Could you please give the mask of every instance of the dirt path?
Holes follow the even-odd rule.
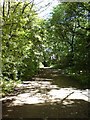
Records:
[[[2,99],[3,103],[2,106],[3,120],[6,118],[24,119],[27,118],[42,118],[45,120],[49,119],[50,118],[56,118],[57,120],[63,118],[83,118],[88,120],[90,116],[89,115],[90,102],[88,100],[89,95],[88,92],[90,90],[86,89],[81,89],[81,87],[77,81],[75,81],[68,77],[64,76],[62,71],[60,70],[45,68],[47,69],[41,69],[39,73],[39,74],[32,78],[32,81],[23,81],[23,83],[17,86],[17,87],[14,94],[18,93],[16,94],[18,95],[8,96]]]

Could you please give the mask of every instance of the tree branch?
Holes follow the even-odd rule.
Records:
[[[74,93],[75,92],[71,92],[71,93],[66,96],[66,97],[61,100],[61,103],[63,103],[63,101],[67,99],[70,95]]]
[[[5,1],[3,1],[3,19],[5,16]]]
[[[9,16],[10,8],[10,1],[8,0],[8,9],[7,16]]]

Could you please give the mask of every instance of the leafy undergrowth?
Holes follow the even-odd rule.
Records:
[[[84,87],[89,88],[90,88],[90,75],[83,74],[79,74],[75,76],[73,76],[77,78],[78,81],[79,79],[79,81]]]
[[[58,64],[52,67],[55,69],[61,69],[63,72],[62,73],[67,76],[68,75],[70,77],[72,77],[70,78],[78,82],[82,85],[83,88],[90,88],[90,73],[85,71],[84,69],[84,71],[80,70],[76,70],[73,66],[73,68],[69,67],[65,68],[60,68],[60,64],[59,66]]]
[[[71,69],[66,69],[65,72],[65,74],[67,74],[73,78],[80,83],[83,87],[90,88],[90,73],[88,71],[88,73],[81,71],[77,72],[79,71],[74,71]]]
[[[0,89],[1,87],[1,93],[2,97],[3,97],[13,92],[15,87],[22,82],[20,80],[18,81],[11,80],[7,81],[5,80],[1,80]]]

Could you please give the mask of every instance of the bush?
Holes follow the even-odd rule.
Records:
[[[14,91],[14,89],[17,85],[18,84],[22,82],[20,80],[18,81],[11,80],[7,81],[3,79],[1,81],[0,87],[2,90],[1,89],[2,95],[3,96],[4,96]]]

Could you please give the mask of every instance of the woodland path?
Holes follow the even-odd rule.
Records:
[[[2,112],[3,120],[7,118],[10,119],[10,118],[13,119],[22,120],[27,118],[32,119],[41,119],[45,120],[52,119],[50,120],[56,119],[56,120],[64,118],[85,119],[89,120],[90,114],[89,115],[90,103],[90,99],[88,102],[89,93],[89,89],[83,89],[79,84],[77,81],[73,80],[69,77],[64,75],[63,71],[60,70],[60,69],[42,68],[44,69],[40,69],[39,73],[35,76],[29,81],[22,81],[24,82],[16,87],[15,90],[14,94],[11,95],[4,98],[2,98]]]

